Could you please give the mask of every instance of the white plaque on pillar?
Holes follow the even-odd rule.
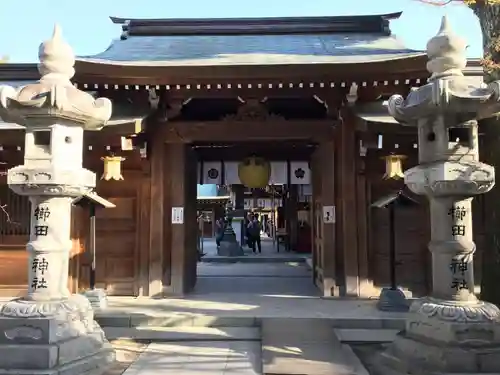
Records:
[[[172,224],[183,224],[184,222],[184,208],[182,207],[172,207]]]
[[[323,206],[323,220],[324,224],[331,224],[335,223],[335,206]]]

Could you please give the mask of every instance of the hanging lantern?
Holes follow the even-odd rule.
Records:
[[[407,157],[403,155],[396,155],[392,154],[381,158],[385,160],[386,166],[386,170],[383,179],[392,179],[396,180],[404,178],[404,173],[402,167],[402,161]]]
[[[106,181],[113,180],[124,180],[121,171],[121,162],[125,160],[125,158],[118,156],[106,156],[101,158],[104,164],[104,170],[101,179]]]
[[[263,158],[257,157],[249,157],[239,163],[238,168],[238,175],[240,180],[243,185],[249,188],[263,188],[268,185],[271,174],[271,167],[269,162]]]

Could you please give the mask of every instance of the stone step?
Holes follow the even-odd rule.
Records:
[[[166,341],[170,342],[181,341],[260,341],[260,329],[251,327],[221,327],[217,328],[205,327],[157,327],[147,326],[145,327],[105,327],[104,331],[108,340],[127,339],[154,341]]]
[[[303,320],[300,325],[292,319],[271,318],[262,320],[262,352],[263,374],[282,375],[370,375],[349,346],[341,343],[327,320],[313,319]]]
[[[153,313],[149,314],[143,313],[114,312],[111,310],[106,310],[96,311],[95,316],[96,321],[103,327],[140,327],[144,326],[165,327],[260,327],[264,318],[260,317],[244,316],[210,315],[187,313],[177,313],[167,312],[164,314]],[[286,318],[295,321],[295,324],[302,324],[303,320],[307,321],[312,320],[327,320],[332,328],[347,329],[385,329],[403,330],[405,322],[404,316],[398,317],[382,317],[378,316],[368,317],[365,316],[359,317],[354,316],[349,318],[328,318],[330,319],[316,318],[307,319],[301,318]]]
[[[132,339],[152,341],[199,341],[206,340],[210,341],[223,340],[245,340],[249,341],[261,339],[260,328],[254,327],[167,327],[142,326],[140,327],[103,327],[107,337],[109,340],[124,339]],[[381,343],[392,342],[399,330],[387,329],[334,329],[334,332],[342,343]]]
[[[308,257],[286,256],[251,256],[247,255],[241,256],[217,256],[205,255],[199,260],[203,263],[289,263],[287,262],[305,263],[307,258]]]
[[[337,336],[341,342],[348,343],[380,343],[393,342],[397,334],[401,330],[395,329],[347,329],[339,328],[334,330]]]

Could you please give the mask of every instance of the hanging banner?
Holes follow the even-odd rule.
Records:
[[[288,171],[287,162],[285,161],[286,162],[279,161],[281,162],[271,162],[271,175],[269,183],[271,185],[284,185],[288,183],[288,177],[287,179]]]
[[[224,162],[224,184],[227,185],[237,184],[241,184],[238,174],[238,162]]]
[[[222,162],[203,162],[202,165],[202,179],[201,177],[202,184],[215,184],[219,185],[222,184]]]
[[[311,182],[311,172],[309,167],[309,163],[306,161],[294,161],[290,163],[290,172],[291,174],[290,179],[290,183],[294,185],[309,185]]]

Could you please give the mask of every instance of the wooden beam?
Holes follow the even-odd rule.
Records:
[[[308,160],[316,147],[313,145],[290,145],[284,142],[275,142],[271,148],[267,142],[246,142],[242,141],[234,144],[227,145],[227,147],[195,147],[194,150],[196,155],[199,160],[208,161],[239,161],[251,155],[258,155],[270,160],[278,161],[279,160]]]
[[[305,140],[318,141],[322,139],[333,137],[333,132],[335,123],[331,120],[312,120],[290,121],[279,120],[277,121],[224,121],[202,122],[172,122],[164,124],[162,131],[165,142],[170,143],[213,142],[257,141],[262,141],[271,140],[275,141],[284,140]]]
[[[271,99],[294,98],[310,98],[316,96],[323,99],[329,96],[336,95],[340,96],[340,91],[344,88],[339,88],[321,87],[317,85],[313,87],[299,87],[296,85],[293,87],[279,87],[279,83],[257,84],[252,84],[251,82],[233,86],[229,88],[225,85],[219,89],[216,85],[208,87],[205,85],[199,89],[188,88],[184,85],[178,89],[168,91],[168,100],[177,99],[186,100],[191,98],[196,99],[224,99],[241,97],[244,98],[262,98],[266,97]]]

